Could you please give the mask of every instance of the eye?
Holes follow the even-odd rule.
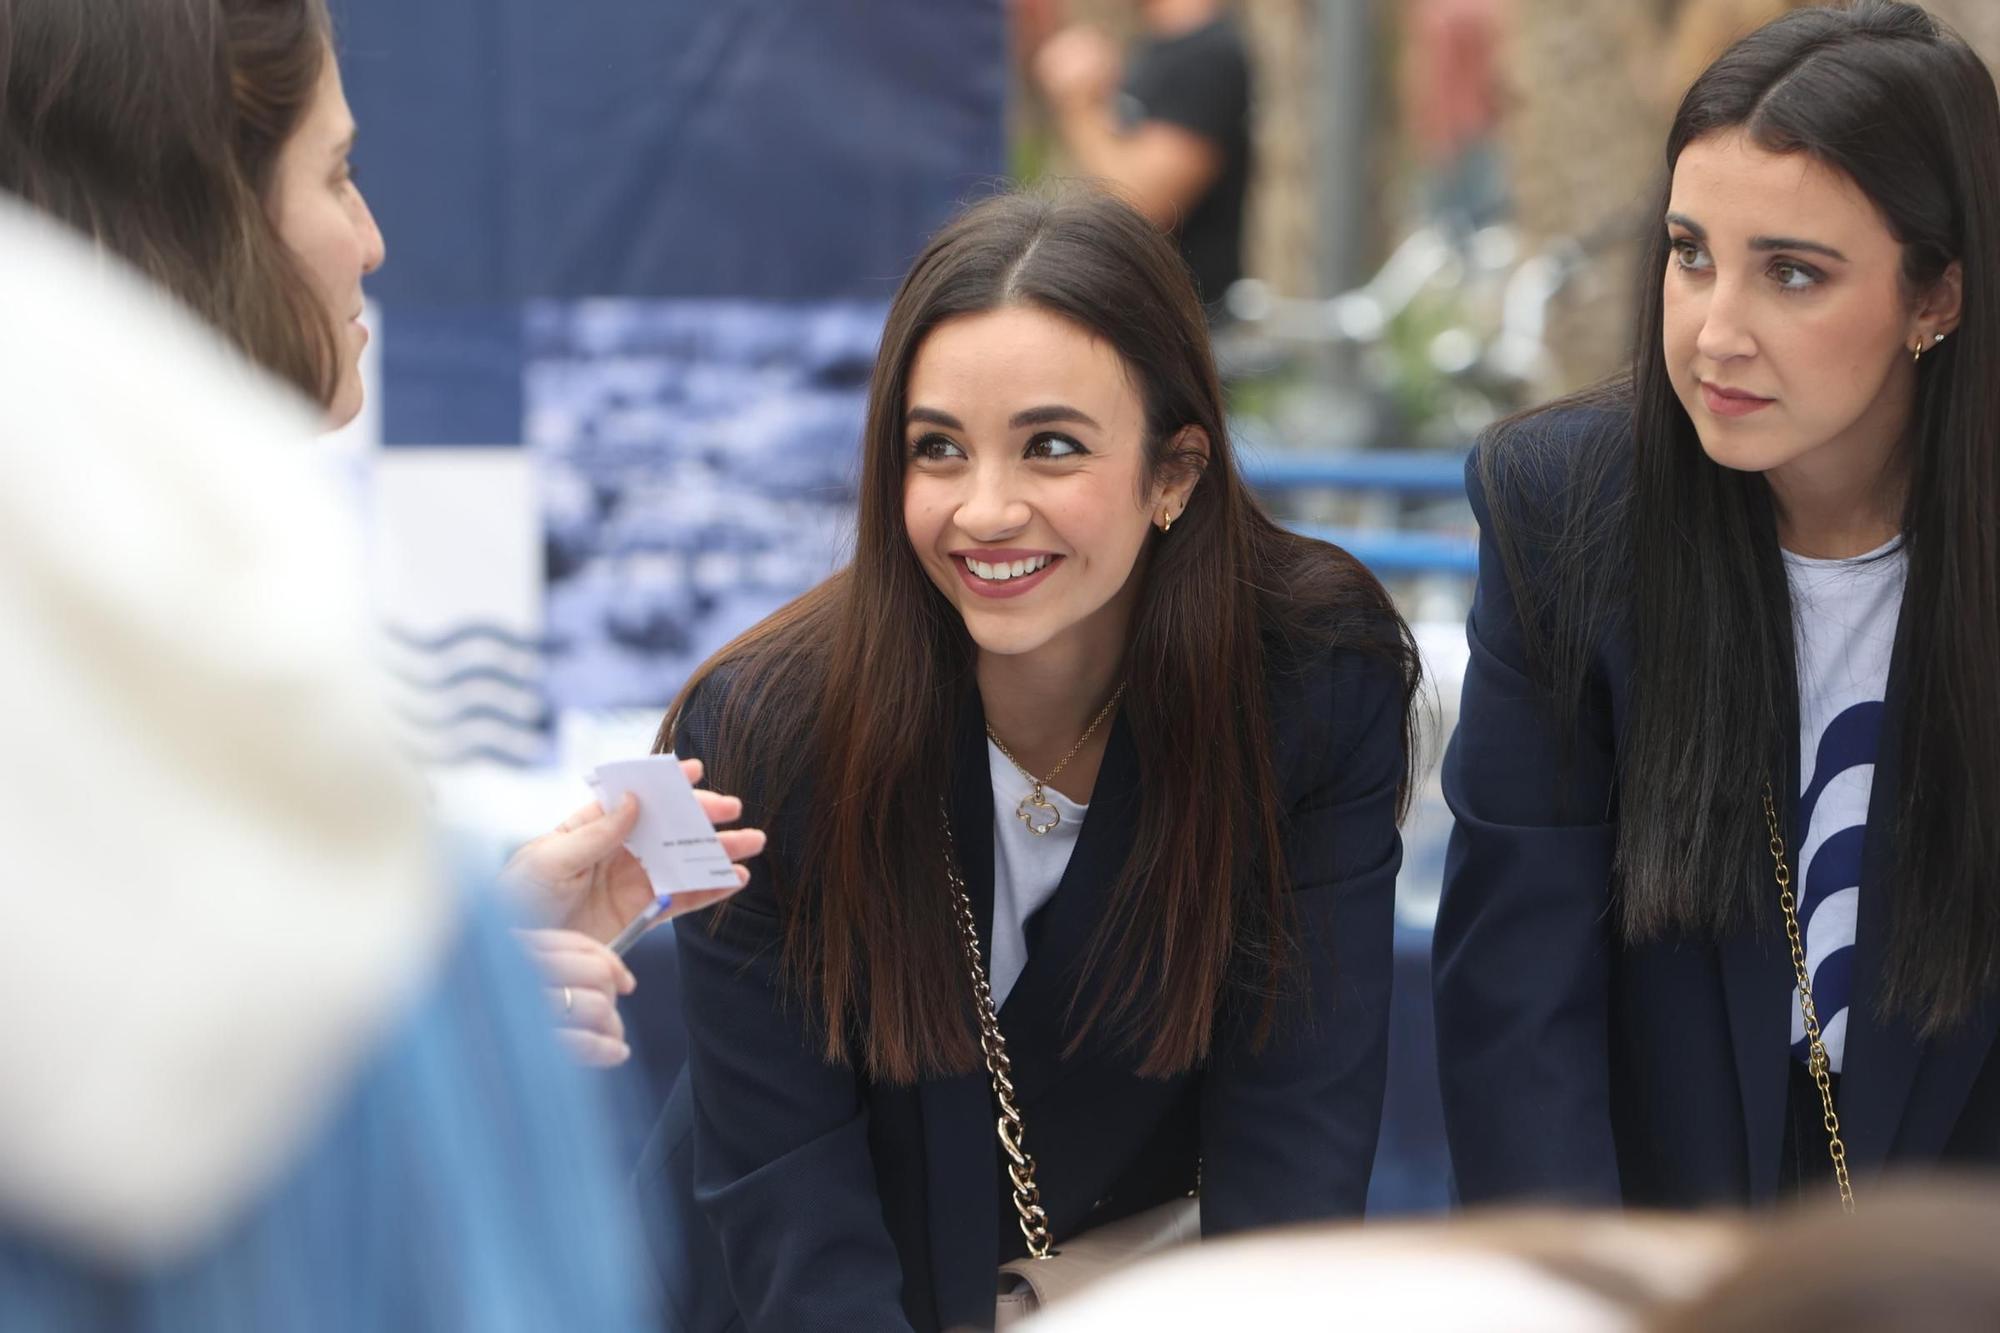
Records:
[[[1055,433],[1042,433],[1031,438],[1024,452],[1025,457],[1037,459],[1055,459],[1080,457],[1090,453],[1081,444],[1069,437]]]
[[[1823,276],[1818,271],[1807,265],[1792,260],[1778,260],[1771,265],[1768,271],[1771,277],[1777,281],[1781,291],[1802,291],[1817,286]]]
[[[1699,244],[1690,237],[1673,237],[1670,242],[1676,264],[1681,270],[1690,272],[1705,270],[1712,266],[1712,262]]]
[[[910,445],[911,458],[927,461],[937,461],[965,456],[959,446],[948,438],[940,434],[932,433],[919,438]]]

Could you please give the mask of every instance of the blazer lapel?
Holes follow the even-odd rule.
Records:
[[[1001,1013],[1018,1101],[1025,1106],[1061,1077],[1064,1021],[1079,967],[1113,881],[1129,851],[1136,822],[1138,767],[1132,738],[1122,713],[1115,719],[1083,829],[1055,896],[1030,924],[1030,956]],[[989,1075],[982,1069],[959,1077],[924,1080],[919,1090],[924,1130],[933,1290],[942,1326],[983,1326],[991,1320],[1003,1204],[995,1110]],[[992,956],[994,812],[982,708],[975,686],[955,736],[950,798],[954,852],[976,920],[983,960]],[[968,980],[965,1009],[967,1023],[977,1022]]]
[[[1114,719],[1086,818],[1055,894],[1029,924],[1029,957],[1001,1012],[1003,1028],[1009,1034],[1015,1081],[1024,1101],[1035,1100],[1066,1072],[1061,1056],[1072,1028],[1070,1011],[1087,953],[1132,848],[1139,812],[1139,767],[1135,743],[1123,710]],[[1033,1039],[1014,1043],[1011,1033],[1029,1034]]]
[[[1770,1201],[1777,1192],[1785,1110],[1789,1087],[1789,967],[1783,959],[1783,947],[1769,933],[1745,930],[1728,937],[1720,951],[1728,1014],[1744,1120],[1749,1192],[1752,1201]]]
[[[928,1190],[927,1211],[933,1286],[941,1327],[985,1326],[992,1317],[998,1251],[998,1145],[990,1079],[983,1067],[961,1076],[926,1079],[919,1084]],[[990,957],[993,898],[992,815],[990,780],[984,756],[983,713],[975,686],[968,689],[968,704],[960,716],[954,743],[949,800],[953,850],[979,932],[982,957]],[[966,1023],[977,1026],[976,1010],[968,977],[962,1007]]]
[[[1920,1041],[1906,1023],[1884,1020],[1877,1009],[1886,968],[1891,915],[1889,872],[1895,860],[1893,841],[1887,834],[1897,810],[1900,782],[1903,664],[1905,657],[1900,641],[1893,657],[1881,737],[1871,783],[1856,926],[1854,983],[1850,998],[1838,1109],[1848,1155],[1856,1171],[1880,1170],[1902,1115],[1920,1059]]]
[[[1894,888],[1890,880],[1896,849],[1886,832],[1892,825],[1900,799],[1907,644],[1900,632],[1888,684],[1883,731],[1871,788],[1856,932],[1854,988],[1850,1003],[1838,1110],[1848,1155],[1857,1173],[1878,1174],[1915,1120],[1910,1104],[1913,1088],[1922,1083],[1927,1100],[1921,1138],[1900,1144],[1906,1152],[1926,1156],[1940,1150],[1994,1042],[1996,1006],[1983,1005],[1962,1029],[1926,1042],[1907,1020],[1882,1018],[1878,1006],[1887,968]]]
[[[964,1075],[924,1080],[919,1087],[927,1178],[926,1208],[933,1291],[941,1327],[984,1327],[991,1320],[999,1249],[996,1119],[988,1074],[982,1069]]]

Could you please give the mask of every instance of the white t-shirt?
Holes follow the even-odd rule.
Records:
[[[1795,826],[1798,843],[1793,859],[1799,916],[1822,1034],[1834,1072],[1842,1069],[1848,1020],[1864,834],[1881,732],[1887,681],[1907,570],[1907,554],[1897,540],[1863,556],[1846,559],[1817,559],[1783,553],[1793,601],[1799,689],[1800,796]],[[1791,990],[1791,1036],[1795,1058],[1806,1059],[1804,1026],[1795,985]]]
[[[1088,810],[1045,785],[1044,796],[1057,810],[1061,822],[1042,835],[1034,834],[1017,815],[1019,802],[1031,792],[1032,784],[989,738],[987,747],[994,802],[994,891],[991,956],[986,962],[996,1011],[1003,1004],[1028,961],[1025,923],[1057,891]]]

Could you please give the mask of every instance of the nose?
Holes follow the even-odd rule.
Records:
[[[361,229],[363,242],[362,269],[364,275],[372,274],[379,270],[386,261],[386,244],[381,231],[366,200],[357,189],[355,196],[358,204],[359,214],[358,222]]]
[[[1015,486],[1015,470],[1002,462],[990,462],[969,468],[965,489],[954,515],[957,526],[972,539],[984,543],[998,542],[1018,533],[1026,527],[1031,518],[1031,508]]]
[[[1755,355],[1756,342],[1750,328],[1743,294],[1737,283],[1719,277],[1708,294],[1696,343],[1697,352],[1707,360],[1718,362]]]

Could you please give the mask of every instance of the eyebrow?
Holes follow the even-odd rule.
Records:
[[[1052,404],[1023,410],[1009,418],[1009,428],[1016,429],[1060,423],[1074,423],[1100,429],[1099,423],[1081,410],[1063,404]],[[933,408],[915,407],[910,410],[907,417],[909,423],[928,423],[955,430],[965,430],[963,423],[954,416]]]
[[[1847,257],[1841,251],[1825,244],[1801,238],[1774,236],[1757,236],[1749,239],[1749,249],[1759,252],[1794,251],[1811,252],[1847,263]],[[1680,226],[1692,234],[1695,239],[1704,243],[1708,241],[1706,229],[1697,222],[1683,214],[1669,212],[1664,219],[1668,224]]]

